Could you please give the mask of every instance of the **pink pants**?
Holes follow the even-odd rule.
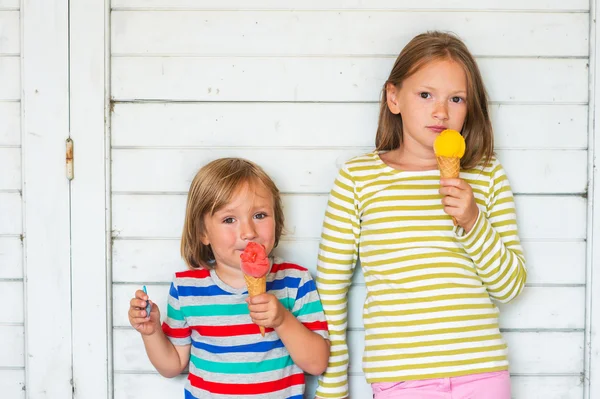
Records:
[[[374,399],[510,399],[511,395],[510,388],[510,377],[508,371],[497,371],[465,376],[445,378],[422,380],[406,381],[394,383],[378,383],[372,384]]]

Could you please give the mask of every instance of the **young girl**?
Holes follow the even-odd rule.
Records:
[[[332,345],[328,369],[319,382],[318,398],[341,398],[348,397],[347,294],[359,255],[367,290],[363,311],[365,338],[363,369],[377,399],[397,398],[510,399],[510,386],[506,345],[499,331],[498,310],[493,301],[508,302],[520,293],[526,281],[526,269],[517,229],[513,196],[504,170],[493,154],[493,141],[486,94],[480,73],[472,55],[458,38],[447,33],[432,32],[416,36],[401,52],[383,89],[375,151],[348,161],[341,170],[331,192],[325,217],[319,254],[317,284],[329,326]],[[441,180],[432,143],[444,128],[460,131],[466,142],[466,153],[462,159],[460,178]],[[453,226],[452,216],[459,225]]]
[[[268,255],[277,245],[283,229],[283,214],[279,191],[273,182],[260,167],[243,159],[230,158],[213,161],[199,170],[190,187],[180,253],[191,270],[176,273],[170,288],[166,318],[161,329],[159,308],[139,289],[130,303],[129,318],[131,325],[141,334],[149,359],[160,374],[173,378],[189,366],[189,374],[185,389],[185,398],[302,398],[304,389],[304,373],[321,374],[326,368],[329,355],[327,326],[314,282],[307,270],[294,264],[273,260],[267,278],[267,293],[249,298],[240,266],[240,255],[249,241],[263,244]],[[261,336],[259,326],[266,327],[266,337]],[[149,317],[145,309],[148,302],[152,305]]]

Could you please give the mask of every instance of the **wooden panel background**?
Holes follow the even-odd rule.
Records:
[[[20,21],[19,0],[0,0],[0,391],[3,397],[14,399],[25,398],[24,318],[23,251],[21,235],[23,234],[21,184],[22,176],[21,151],[20,56]]]
[[[428,29],[451,30],[461,35],[476,56],[490,95],[497,152],[507,171],[515,193],[521,235],[528,259],[529,277],[526,292],[512,304],[501,306],[501,325],[510,347],[514,398],[582,398],[584,357],[588,122],[589,2],[581,0],[476,1],[465,0],[417,2],[406,0],[343,1],[339,0],[278,2],[274,0],[113,0],[111,19],[111,97],[112,219],[113,335],[115,398],[179,396],[185,375],[171,381],[158,376],[147,360],[139,336],[129,327],[126,316],[128,297],[144,283],[152,296],[163,309],[171,274],[184,268],[178,252],[187,188],[199,166],[221,156],[242,156],[256,161],[268,171],[282,190],[287,226],[277,254],[314,270],[320,229],[328,191],[339,167],[350,157],[370,150],[374,143],[380,89],[400,49],[415,34]],[[370,390],[359,367],[362,350],[361,302],[365,291],[361,272],[357,272],[350,296],[351,391],[354,398],[370,397]],[[313,377],[307,383],[308,398],[315,388]]]

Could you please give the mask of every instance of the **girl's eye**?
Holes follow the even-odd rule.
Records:
[[[431,94],[427,92],[423,92],[419,93],[420,97],[424,99],[427,99],[431,97]]]
[[[452,97],[451,100],[452,102],[457,103],[464,102],[463,98],[456,96],[454,97]]]
[[[234,218],[230,217],[223,219],[223,223],[228,224],[232,224],[235,220]]]
[[[261,220],[267,217],[266,213],[259,213],[255,215],[254,214],[255,219],[257,219]]]

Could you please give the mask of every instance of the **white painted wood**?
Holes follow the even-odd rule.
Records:
[[[20,102],[0,102],[0,119],[3,123],[0,123],[0,146],[16,146],[20,145]]]
[[[598,264],[600,264],[600,219],[598,209],[600,202],[600,180],[597,161],[600,150],[600,143],[597,126],[600,121],[600,95],[597,77],[600,76],[600,64],[598,57],[600,53],[600,42],[597,21],[600,16],[599,2],[594,0],[589,2],[591,6],[590,17],[591,21],[590,40],[590,92],[589,137],[589,165],[590,177],[588,197],[590,201],[588,208],[588,245],[586,271],[587,290],[586,295],[586,314],[584,399],[594,399],[600,396],[600,275],[598,271]]]
[[[504,332],[503,335],[509,347],[509,360],[511,364],[511,372],[519,374],[558,373],[558,374],[577,373],[583,372],[583,332]],[[114,350],[115,370],[119,372],[150,372],[154,370],[145,353],[142,341],[138,333],[131,328],[114,330]],[[364,337],[364,331],[348,331],[348,337],[350,357],[350,373],[362,373],[361,365]],[[547,348],[561,348],[561,351],[552,351]]]
[[[24,352],[25,347],[24,342],[24,329],[23,325],[0,325],[0,337],[2,337],[2,345],[0,345],[0,368],[23,368],[25,359]]]
[[[243,9],[286,9],[290,10],[347,9],[363,9],[392,10],[396,9],[409,10],[414,9],[418,10],[429,9],[433,11],[450,10],[477,9],[540,10],[562,10],[584,11],[589,10],[589,2],[585,0],[529,0],[525,2],[517,0],[488,0],[484,2],[476,0],[430,0],[426,2],[415,2],[411,0],[371,0],[367,2],[360,0],[296,0],[283,2],[276,0],[221,0],[217,3],[213,0],[112,0],[113,10],[123,7],[136,8],[186,9],[204,9],[208,10],[215,9],[221,10],[226,9],[234,10]]]
[[[172,379],[162,377],[156,373],[143,374],[125,373],[118,373],[115,377],[115,399],[162,398],[176,398],[182,395],[183,389],[187,375],[181,375]],[[513,399],[581,399],[583,388],[578,376],[515,376],[511,377],[512,395]],[[351,398],[369,398],[372,392],[363,375],[351,375],[349,379]],[[316,377],[306,376],[306,398],[312,398],[316,388]]]
[[[26,387],[28,399],[67,398],[72,396],[72,347],[70,255],[69,228],[69,185],[65,175],[65,142],[69,132],[69,49],[68,2],[56,0],[24,0],[22,8],[23,97],[22,101],[23,123],[22,147],[26,156],[23,161],[24,192],[25,280]]]
[[[115,195],[113,199],[113,219],[112,228],[114,237],[123,238],[179,238],[182,232],[186,197],[182,195]],[[520,237],[526,240],[580,240],[586,237],[586,202],[583,198],[571,196],[516,196],[516,203]],[[320,238],[322,218],[326,209],[327,195],[282,195],[286,221],[285,238]],[[561,218],[556,217],[556,209],[561,209]],[[307,219],[306,215],[315,215]]]
[[[500,322],[501,328],[512,329],[584,329],[584,305],[584,287],[527,287],[517,299],[509,304],[500,306]],[[133,296],[136,290],[140,289],[141,284],[119,284],[113,286],[113,322],[115,327],[125,327],[129,326],[127,314],[129,301]],[[362,309],[366,295],[366,289],[364,285],[355,285],[349,291],[349,314],[348,325],[350,329],[360,329],[364,327],[362,317]],[[155,285],[147,285],[148,295],[156,303],[163,314],[166,310],[169,282]]]
[[[25,399],[25,374],[24,370],[0,370],[0,392],[2,392],[3,396],[10,399]]]
[[[19,190],[21,187],[21,148],[0,148],[0,190]]]
[[[235,145],[241,147],[342,147],[359,147],[372,148],[374,144],[379,105],[374,103],[144,103],[117,103],[112,114],[111,127],[111,136],[113,148],[140,146],[149,147],[221,147]],[[490,107],[494,129],[495,149],[587,149],[587,105],[525,105],[495,104]]]
[[[551,13],[454,12],[451,19],[444,12],[354,12],[337,11],[247,11],[243,12],[213,11],[166,11],[112,12],[112,56],[137,54],[144,55],[163,54],[184,55],[286,55],[396,55],[405,44],[418,33],[435,29],[454,32],[464,39],[472,53],[479,56],[588,56],[589,15],[582,13],[555,14]]]
[[[106,399],[112,396],[110,381],[112,377],[109,371],[109,321],[108,310],[110,306],[107,295],[110,290],[107,283],[106,198],[105,112],[105,12],[110,1],[82,0],[70,0],[69,5],[70,23],[70,136],[74,142],[75,165],[74,178],[71,183],[71,220],[72,298],[75,305],[72,310],[73,324],[73,377],[75,389],[75,398],[86,399]]]
[[[13,235],[18,237],[22,232],[22,211],[21,196],[17,193],[6,193],[0,192],[0,235]]]
[[[0,7],[8,9],[19,9],[20,3],[20,1],[18,0],[0,0]]]
[[[19,11],[0,11],[0,55],[18,55],[20,51],[19,16]]]
[[[24,290],[22,281],[0,281],[0,316],[1,314],[0,322],[5,323],[18,323],[22,324],[24,321],[24,305],[23,296]]]
[[[113,242],[113,282],[135,282],[139,284],[167,282],[171,280],[173,273],[188,269],[180,255],[180,239],[153,240],[118,239]],[[586,247],[584,241],[555,241],[545,242],[525,241],[523,244],[527,262],[528,275],[527,284],[580,285],[585,283]],[[280,242],[274,253],[286,260],[308,268],[315,277],[316,273],[316,263],[319,241],[315,238],[303,240],[285,239]],[[359,268],[355,273],[354,282],[359,283],[365,282]]]
[[[282,192],[293,193],[311,193],[328,192],[343,163],[351,158],[370,151],[366,148],[361,148],[344,150],[315,148],[311,149],[284,149],[217,148],[213,149],[125,149],[112,151],[113,160],[112,189],[116,192],[187,192],[194,175],[201,166],[217,158],[239,156],[257,162],[271,176]],[[515,193],[584,193],[587,185],[587,163],[585,150],[503,150],[496,152],[510,179],[512,188]]]
[[[21,279],[23,276],[22,257],[23,257],[21,240],[17,237],[0,237],[0,279]]]
[[[112,59],[112,98],[116,100],[133,100],[240,101],[378,101],[382,84],[387,78],[396,57],[361,58],[357,57],[332,58],[320,57],[297,58],[222,57],[214,58],[182,57],[175,58],[159,57],[120,57]],[[588,99],[587,59],[483,58],[478,60],[491,100],[497,102],[586,103]]]
[[[0,56],[0,101],[5,100],[10,100],[14,101],[20,99],[20,61],[18,57],[12,56]]]

